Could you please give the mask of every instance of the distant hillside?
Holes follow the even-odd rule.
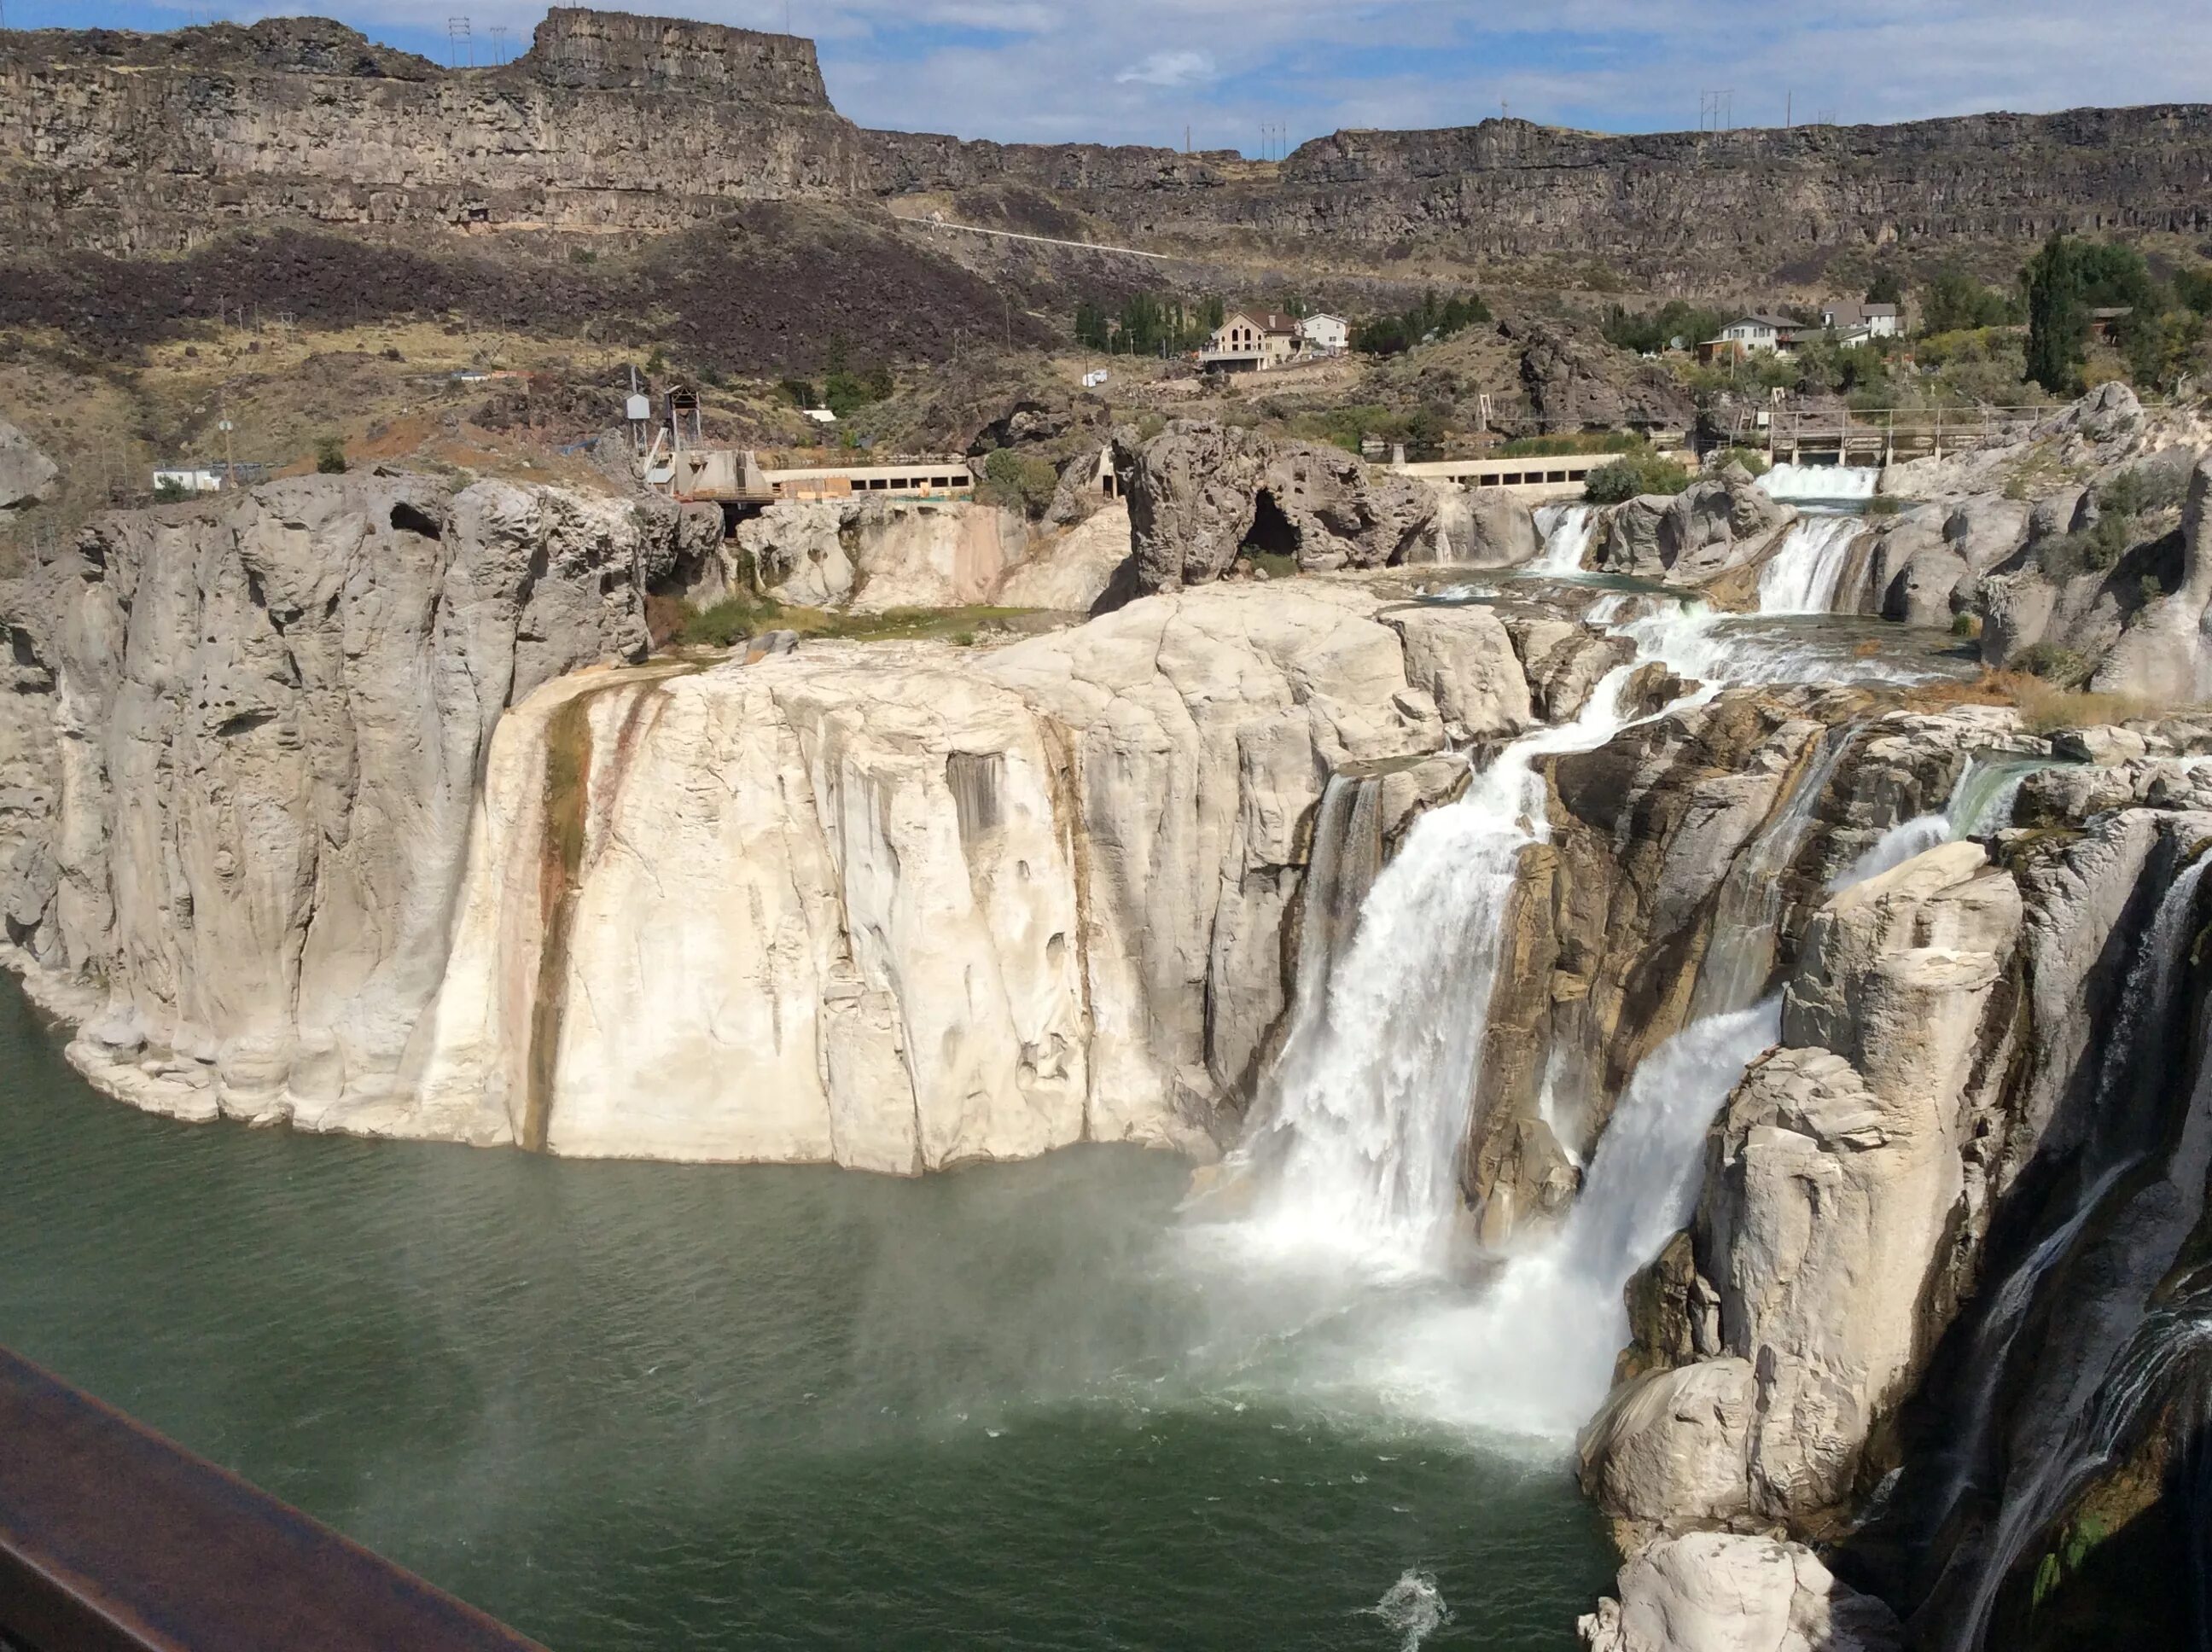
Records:
[[[2198,235],[2212,228],[2212,105],[1981,116],[1900,125],[1603,137],[1498,119],[1447,131],[1340,132],[1269,164],[1224,154],[1088,145],[1015,146],[860,130],[830,106],[811,41],[714,26],[566,9],[550,15],[526,54],[498,69],[454,71],[379,46],[336,23],[295,19],[146,35],[112,31],[15,33],[0,46],[0,230],[15,246],[165,253],[240,222],[281,218],[376,230],[435,224],[472,234],[521,228],[656,234],[701,225],[745,200],[815,198],[858,203],[1015,191],[1045,216],[1070,213],[1186,250],[1325,242],[1334,255],[1376,259],[1420,251],[1471,263],[1597,259],[1641,282],[1753,281],[1815,274],[1826,259],[1896,244],[1911,251],[2020,246],[2057,228]]]

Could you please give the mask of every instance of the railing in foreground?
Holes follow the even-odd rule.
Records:
[[[0,1642],[40,1652],[544,1652],[533,1643],[4,1350],[0,1351]]]

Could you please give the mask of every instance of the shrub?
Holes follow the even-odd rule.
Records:
[[[2182,502],[2184,486],[2181,473],[2170,468],[2137,465],[2119,472],[2103,485],[2098,495],[2100,509],[2106,513],[2136,516],[2178,506]]]
[[[194,497],[193,491],[173,477],[164,477],[156,487],[153,495],[155,504],[166,504],[181,502]]]
[[[1867,515],[1873,518],[1891,518],[1899,515],[1903,510],[1903,501],[1893,496],[1886,495],[1875,495],[1869,500],[1866,509]]]
[[[771,599],[757,599],[740,594],[726,598],[705,610],[690,612],[684,616],[675,639],[686,645],[713,647],[729,647],[751,636],[781,614],[780,605]]]
[[[1681,493],[1690,483],[1690,475],[1680,463],[1648,452],[1625,456],[1592,471],[1585,481],[1585,500],[1594,504],[1618,504],[1644,494],[1670,495]]]
[[[319,439],[315,444],[317,472],[327,475],[341,475],[346,473],[349,467],[342,438],[333,435]]]
[[[2078,652],[2050,643],[2038,643],[2023,651],[2014,662],[2017,668],[2055,687],[2069,690],[2077,689],[2091,677],[2092,665]]]
[[[1599,452],[1626,452],[1643,446],[1644,439],[1629,432],[1587,432],[1573,434],[1518,438],[1505,442],[1495,450],[1495,455],[1501,458],[1570,456]]]
[[[1755,448],[1736,446],[1727,449],[1720,456],[1716,467],[1724,469],[1729,464],[1739,465],[1754,477],[1766,474],[1771,468],[1770,460],[1765,453]]]
[[[593,249],[580,247],[570,248],[569,256],[570,263],[580,266],[589,266],[596,264],[599,253]]]
[[[1949,629],[1953,636],[1967,640],[1979,639],[1984,627],[1980,617],[1974,613],[1963,611],[1954,616]]]
[[[1058,470],[1046,459],[1001,447],[989,454],[983,464],[983,480],[975,491],[979,501],[1019,512],[1033,521],[1042,517],[1058,489]]]

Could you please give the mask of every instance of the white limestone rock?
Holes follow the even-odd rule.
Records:
[[[1620,1599],[1601,1600],[1598,1611],[1580,1619],[1578,1629],[1587,1652],[1899,1652],[1902,1631],[1887,1606],[1839,1582],[1815,1555],[1800,1545],[1764,1538],[1705,1531],[1660,1542],[1634,1558],[1619,1575]]]

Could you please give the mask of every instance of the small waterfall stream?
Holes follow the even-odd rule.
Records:
[[[2060,765],[2059,759],[1980,755],[1969,761],[1942,812],[1916,817],[1891,828],[1852,865],[1830,880],[1829,892],[1837,892],[1869,881],[1945,842],[1984,836],[2010,823],[2014,804],[2025,780],[2033,774]]]
[[[1819,615],[1831,612],[1856,540],[1864,526],[1857,515],[1807,513],[1790,527],[1782,545],[1761,570],[1758,591],[1759,612],[1764,615]]]
[[[1535,560],[1528,565],[1526,572],[1535,574],[1562,575],[1583,572],[1590,541],[1595,512],[1593,507],[1577,504],[1540,506],[1534,513],[1537,530],[1543,538],[1543,548]]]

